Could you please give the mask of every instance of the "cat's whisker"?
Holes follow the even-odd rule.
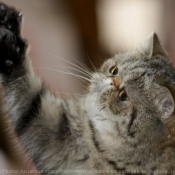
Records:
[[[58,67],[71,69],[81,73],[84,75],[85,75],[90,78],[91,78],[91,75],[87,73],[84,71],[82,71],[73,67],[65,66],[54,66],[49,68],[58,68]]]
[[[83,81],[80,77],[76,77],[77,79],[82,81],[84,83],[88,85],[90,84],[86,81],[84,79]],[[79,81],[75,80],[85,89],[88,87],[86,86]],[[71,72],[65,68],[65,70],[69,72],[69,73],[73,73]]]
[[[61,66],[62,68],[66,68],[74,70],[83,74],[84,75],[85,75],[89,78],[91,78],[91,75],[86,73],[87,72],[84,72],[75,68],[67,66]]]
[[[83,94],[79,94],[75,93],[77,94],[73,93],[63,92],[53,91],[53,93],[58,94],[73,95],[74,96],[86,96]]]
[[[82,81],[88,85],[89,85],[89,83],[83,80],[79,77],[75,77]],[[81,83],[82,82],[77,81],[80,85],[86,89],[87,87]],[[67,71],[69,72],[67,73],[73,73],[71,72],[65,68],[63,68]]]
[[[46,67],[37,67],[37,68],[47,69],[47,70],[52,70],[53,71],[53,70],[63,74],[65,74],[65,73],[63,73],[63,71],[57,70],[56,69],[51,69]],[[80,77],[75,77],[87,84],[87,85],[90,85],[87,83],[88,82],[80,78]],[[80,81],[77,81],[84,88],[85,88],[85,89],[88,88],[84,86]],[[68,72],[68,73],[66,72],[66,74],[71,73],[71,72]],[[66,70],[67,71],[67,70]]]
[[[61,60],[65,62],[70,64],[70,65],[74,66],[79,69],[83,71],[85,71],[85,69],[84,69],[77,65],[69,61],[55,55],[50,53],[37,48],[35,48],[35,49],[45,53],[56,58]],[[90,74],[91,72],[86,69],[86,71],[86,72]]]
[[[79,61],[73,57],[69,55],[66,56],[68,56],[78,63],[79,65],[80,63],[80,67],[81,65],[83,69],[84,68],[87,72],[92,73],[92,71],[84,64]]]
[[[40,68],[54,71],[59,72],[63,74],[74,75],[72,76],[78,77],[89,82],[90,82],[90,79],[87,78],[83,76],[79,75],[69,72],[67,72],[55,69],[52,69],[44,67],[38,67],[36,68]]]

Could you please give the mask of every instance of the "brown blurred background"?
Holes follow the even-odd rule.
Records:
[[[156,32],[172,59],[175,60],[175,0],[120,0],[2,0],[2,2],[15,7],[19,10],[23,12],[24,19],[23,30],[23,35],[28,41],[30,45],[29,55],[33,62],[35,70],[50,88],[54,93],[66,95],[73,94],[78,95],[85,90],[85,84],[80,83],[80,80],[70,75],[61,74],[60,71],[70,71],[77,72],[69,68],[63,66],[77,68],[71,64],[79,65],[84,64],[93,70],[94,66],[98,68],[104,60],[119,52],[128,50],[132,50],[147,38],[153,30]],[[12,127],[9,122],[5,121],[0,118],[0,175],[11,174],[5,170],[29,170],[34,168],[31,162],[25,158],[26,156],[21,145],[14,143],[15,137]]]

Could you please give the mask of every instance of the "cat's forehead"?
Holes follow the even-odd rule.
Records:
[[[102,66],[102,70],[103,69],[107,68],[113,65],[119,66],[123,66],[122,65],[127,63],[128,65],[131,64],[136,63],[136,61],[137,61],[141,62],[145,60],[146,57],[147,59],[147,54],[144,52],[134,51],[132,52],[128,52],[116,54],[115,56],[106,60]]]
[[[143,51],[141,50],[137,50],[133,51],[124,53],[122,53],[117,54],[112,58],[114,62],[115,62],[117,66],[122,66],[124,64],[128,64],[128,66],[134,64],[138,63],[137,64],[147,61],[145,60],[149,60],[148,55],[143,49]]]
[[[120,74],[126,72],[130,73],[129,72],[129,71],[134,69],[135,68],[139,68],[139,65],[141,69],[141,65],[143,65],[146,61],[147,63],[146,59],[147,55],[145,53],[141,53],[136,51],[137,52],[129,52],[121,54],[118,54],[114,56],[115,57],[109,59],[105,61],[101,68],[102,72],[103,71],[109,70],[112,66],[116,66],[118,70],[118,71]]]

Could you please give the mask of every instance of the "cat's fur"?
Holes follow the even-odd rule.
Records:
[[[25,54],[27,45],[25,40],[21,37],[20,30],[21,15],[14,9],[2,4],[0,6],[0,78],[5,94],[4,98],[6,102],[8,110],[8,114],[13,122],[15,130],[21,142],[39,170],[43,170],[42,174],[122,174],[134,174],[138,173],[149,174],[170,174],[175,173],[175,115],[174,110],[175,88],[175,70],[173,65],[166,54],[163,50],[156,34],[152,34],[144,44],[135,51],[116,55],[105,62],[99,70],[91,74],[90,84],[88,88],[88,92],[84,97],[77,99],[64,99],[55,97],[43,84],[33,71],[30,61]],[[110,68],[115,65],[118,67],[118,73],[114,76],[109,72]],[[119,98],[122,88],[126,92],[127,98],[123,100]]]

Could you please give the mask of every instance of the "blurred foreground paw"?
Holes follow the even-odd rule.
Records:
[[[9,7],[2,3],[0,3],[0,73],[2,73],[12,79],[19,75],[20,71],[20,66],[21,68],[24,58],[25,58],[26,42],[21,36],[20,32],[20,28],[22,19],[22,14],[17,11],[13,8]]]

